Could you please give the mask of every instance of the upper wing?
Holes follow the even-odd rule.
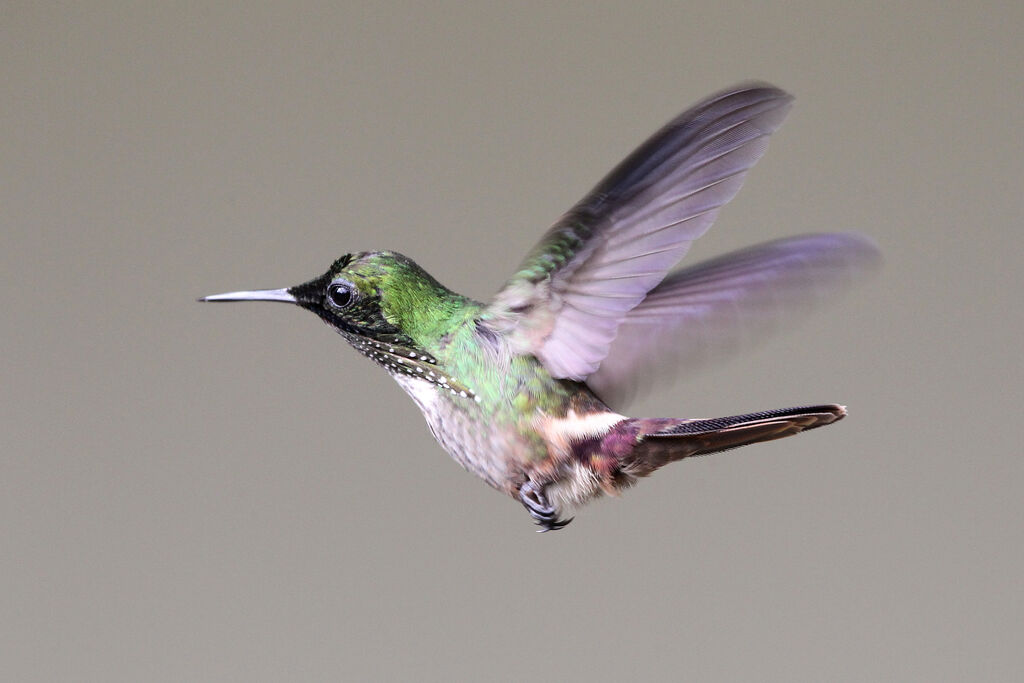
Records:
[[[610,405],[620,407],[639,388],[649,386],[676,373],[735,352],[764,338],[772,332],[790,326],[799,315],[834,301],[835,296],[880,263],[879,251],[867,237],[852,233],[805,235],[777,240],[730,253],[671,274],[624,317],[610,351],[598,370],[587,379],[588,385]]]
[[[518,352],[535,354],[554,377],[582,380],[595,371],[607,354],[620,322],[687,252],[689,245],[709,228],[721,207],[737,193],[747,172],[766,150],[768,137],[779,125],[790,107],[792,97],[773,86],[757,85],[727,91],[709,98],[678,116],[630,155],[551,228],[490,305],[486,317],[494,327],[508,334]]]

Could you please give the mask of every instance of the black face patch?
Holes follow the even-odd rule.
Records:
[[[289,289],[299,306],[316,314],[340,334],[359,352],[393,374],[400,374],[418,378],[431,383],[455,396],[475,399],[476,395],[464,384],[443,371],[435,357],[423,350],[415,341],[386,319],[382,312],[380,295],[360,295],[353,283],[340,279],[339,274],[351,260],[350,254],[336,261],[328,272],[318,278]]]

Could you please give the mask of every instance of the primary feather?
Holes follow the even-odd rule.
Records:
[[[581,380],[594,373],[607,355],[621,321],[688,251],[690,244],[709,228],[721,207],[737,193],[747,172],[764,153],[769,135],[777,129],[791,105],[791,96],[771,86],[751,86],[719,93],[681,114],[636,150],[549,230],[515,275],[497,295],[487,315],[508,335],[517,351],[536,355],[554,377]]]
[[[690,371],[709,361],[739,352],[767,338],[773,332],[789,326],[799,317],[829,302],[879,264],[880,254],[871,240],[856,233],[809,234],[785,238],[738,250],[670,274],[622,319],[610,349],[597,371],[588,377],[587,384],[609,405],[621,409],[637,390],[671,378],[677,373]]]

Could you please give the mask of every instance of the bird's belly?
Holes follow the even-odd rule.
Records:
[[[473,399],[456,395],[449,397],[433,383],[396,373],[394,378],[421,410],[432,433],[441,446],[464,468],[480,477],[493,487],[508,493],[512,492],[518,470],[515,466],[518,461],[517,452],[527,446],[511,434],[499,429],[482,415],[479,407]]]

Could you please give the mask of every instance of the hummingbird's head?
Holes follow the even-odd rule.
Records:
[[[359,351],[390,371],[425,375],[427,370],[416,370],[437,364],[435,357],[443,338],[471,302],[445,288],[409,258],[395,252],[384,251],[347,254],[336,260],[323,275],[302,284],[283,289],[243,291],[204,297],[199,301],[277,301],[291,303],[313,312],[343,336]]]

